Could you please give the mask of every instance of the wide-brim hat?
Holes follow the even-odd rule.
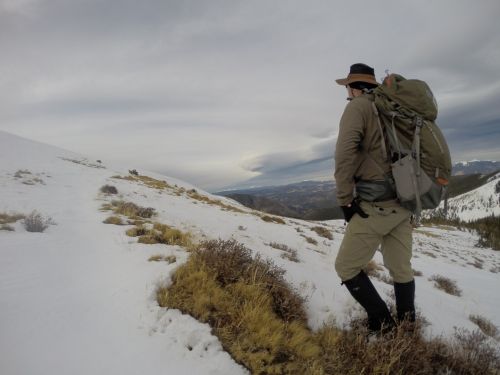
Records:
[[[345,78],[337,79],[336,81],[339,85],[346,86],[354,82],[364,82],[376,85],[379,85],[375,78],[374,69],[367,65],[360,63],[351,65],[349,75]]]

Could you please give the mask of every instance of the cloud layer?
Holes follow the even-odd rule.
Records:
[[[205,1],[55,0],[0,0],[0,127],[5,130],[111,161],[127,163],[132,167],[154,170],[182,178],[208,189],[218,189],[230,185],[281,183],[310,178],[328,178],[332,176],[334,144],[340,116],[345,105],[345,89],[334,84],[334,79],[345,75],[353,62],[365,62],[375,67],[378,79],[382,77],[385,69],[425,80],[431,85],[440,105],[439,123],[448,137],[454,160],[477,158],[500,159],[500,108],[497,104],[500,93],[500,30],[496,25],[500,2],[485,0],[479,5],[466,1],[419,2],[411,4],[394,1],[370,2],[365,4],[327,1],[290,1],[283,3],[264,1]]]

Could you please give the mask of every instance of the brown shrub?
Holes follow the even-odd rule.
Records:
[[[100,188],[100,191],[105,194],[118,194],[118,191],[116,187],[111,185],[105,185]]]
[[[159,223],[154,223],[153,228],[149,229],[141,225],[131,228],[126,231],[126,235],[133,237],[139,237],[138,242],[145,244],[154,244],[159,243],[169,245],[177,245],[185,247],[189,250],[191,249],[193,245],[190,233],[186,233],[166,225]]]
[[[302,299],[287,285],[282,276],[284,271],[257,257],[253,258],[249,250],[236,241],[206,241],[193,253],[187,263],[178,268],[174,276],[172,285],[168,288],[158,288],[157,297],[160,306],[177,308],[212,326],[226,350],[230,351],[235,359],[256,374],[302,374],[309,373],[309,369],[317,366],[314,358],[320,354],[320,348],[307,329],[305,313],[302,304]]]
[[[107,218],[102,222],[106,224],[121,225],[125,225],[121,217],[117,216],[111,216]]]
[[[459,331],[452,342],[438,338],[426,341],[421,332],[421,324],[402,323],[397,330],[368,342],[365,329],[348,330],[344,331],[332,326],[326,326],[314,333],[308,329],[302,300],[282,279],[284,271],[258,258],[252,258],[249,250],[236,241],[207,241],[192,254],[188,262],[178,268],[169,287],[157,288],[157,300],[161,307],[177,308],[210,325],[224,347],[234,359],[255,374],[304,374],[308,375],[333,374],[351,375],[366,374],[413,374],[417,375],[446,374],[474,375],[479,374],[498,375],[500,360],[494,347],[490,346],[483,335]],[[280,295],[275,294],[276,289],[282,290]],[[288,295],[288,301],[281,296]]]
[[[325,374],[341,374],[345,375],[370,374],[417,374],[421,375],[448,374],[472,375],[479,374],[497,375],[497,369],[500,362],[494,347],[490,345],[481,337],[476,334],[463,331],[457,333],[454,339],[448,341],[441,338],[426,340],[423,336],[419,328],[413,330],[411,323],[405,322],[391,334],[380,337],[375,342],[368,342],[365,335],[360,330],[344,331],[332,345],[325,345]]]
[[[241,279],[261,284],[266,287],[272,297],[275,312],[281,317],[287,321],[293,319],[300,319],[305,321],[306,317],[302,304],[303,300],[297,293],[289,288],[283,277],[285,271],[275,265],[269,260],[262,260],[258,254],[254,259],[249,249],[234,240],[225,241],[221,240],[203,242],[197,251],[198,258],[205,263],[205,265],[217,273],[216,279],[223,286],[237,281]]]
[[[476,324],[484,334],[493,338],[498,338],[499,334],[499,331],[497,327],[490,321],[482,316],[478,315],[469,315],[469,320]]]
[[[17,221],[22,219],[26,216],[25,215],[13,213],[14,214],[9,214],[0,212],[0,224],[9,224],[17,222]]]
[[[132,202],[118,201],[113,201],[111,204],[115,213],[123,215],[133,219],[137,217],[144,218],[150,218],[157,213],[154,208],[150,207],[143,207],[139,206]]]
[[[455,281],[452,280],[448,278],[438,275],[434,275],[429,278],[430,281],[434,281],[434,286],[439,289],[451,295],[457,296],[461,296],[461,291],[458,287]]]
[[[281,256],[282,258],[295,262],[299,262],[299,259],[297,255],[297,250],[293,249],[289,247],[285,244],[281,244],[274,242],[269,243],[270,248],[271,247],[280,250],[284,252]]]
[[[331,232],[327,228],[320,226],[316,226],[311,228],[310,229],[315,232],[320,236],[326,238],[330,240],[333,240],[333,236]]]
[[[264,215],[260,217],[263,221],[276,223],[279,224],[286,224],[284,220],[280,218],[275,216]]]
[[[318,243],[315,239],[312,238],[301,234],[302,237],[305,238],[308,243],[315,245],[319,244]]]

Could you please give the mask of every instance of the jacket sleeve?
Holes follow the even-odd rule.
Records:
[[[352,202],[353,198],[354,183],[354,176],[360,160],[360,145],[365,133],[365,119],[363,115],[363,109],[359,100],[355,99],[347,105],[341,119],[339,127],[339,134],[337,140],[335,154],[335,176],[337,193],[337,200],[339,205],[344,206]]]

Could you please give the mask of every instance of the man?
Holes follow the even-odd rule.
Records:
[[[336,272],[353,297],[361,304],[368,314],[368,329],[373,332],[391,330],[395,323],[386,304],[379,295],[364,270],[380,245],[385,267],[389,270],[394,282],[398,321],[406,320],[415,321],[414,297],[415,286],[411,264],[412,246],[412,226],[410,222],[411,212],[399,205],[392,181],[391,167],[383,130],[378,118],[371,91],[378,86],[373,68],[359,63],[351,66],[348,77],[335,81],[348,89],[349,101],[341,118],[335,154],[335,177],[337,189],[337,198],[348,224],[335,264]]]

